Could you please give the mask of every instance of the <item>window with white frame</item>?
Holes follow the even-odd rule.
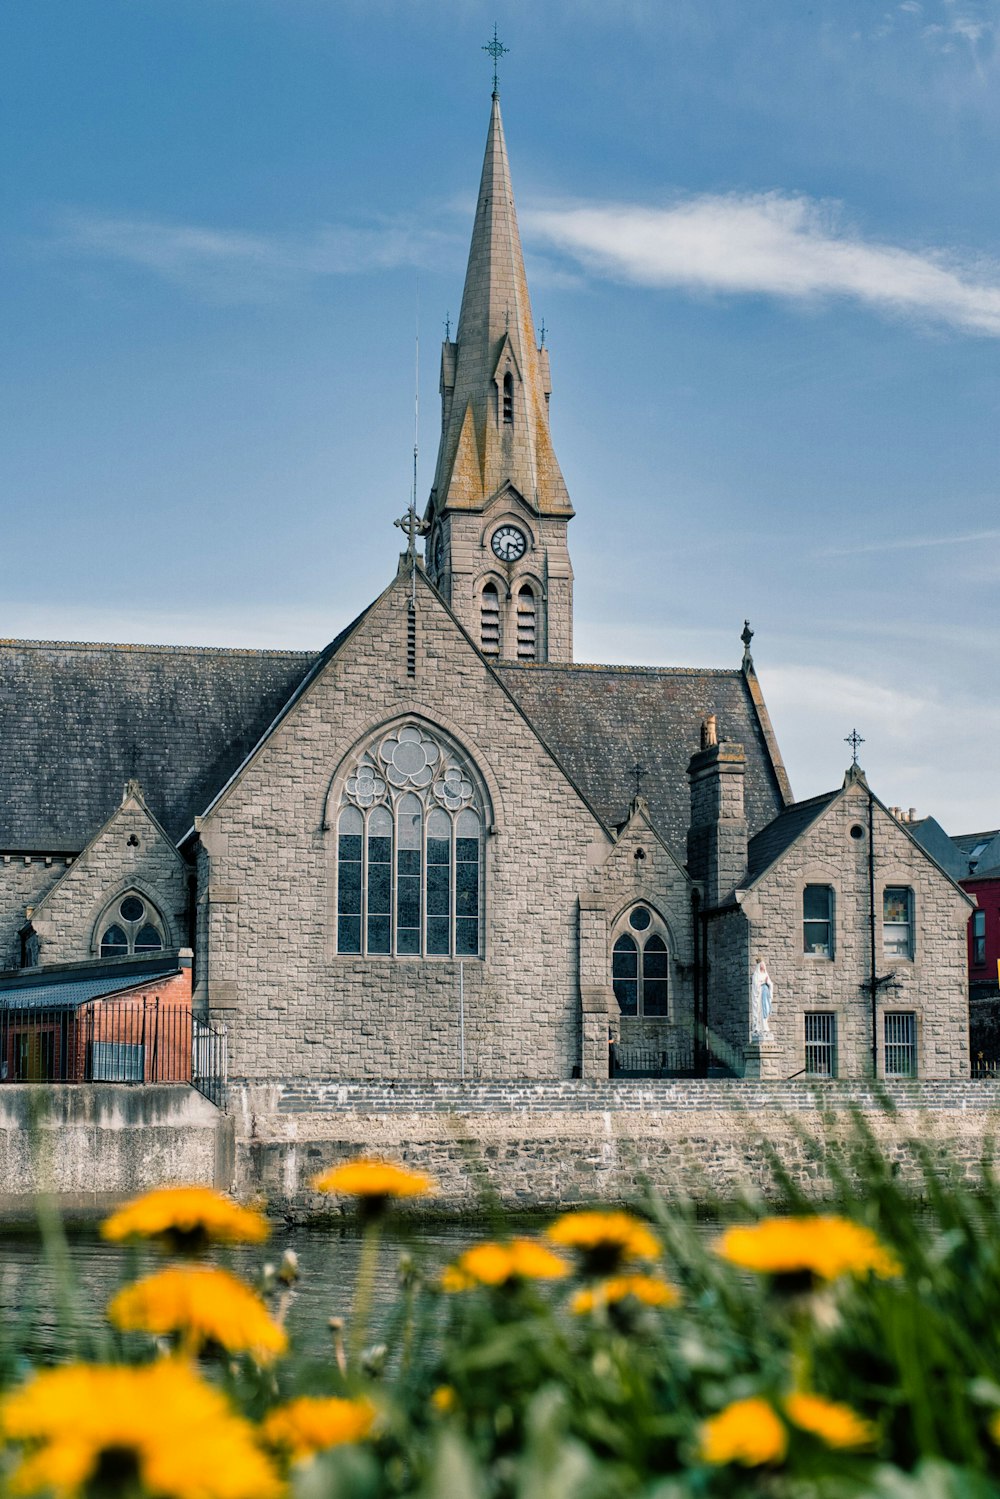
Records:
[[[884,1068],[886,1077],[906,1078],[917,1076],[916,1017],[915,1012],[889,1012],[884,1015]]]
[[[615,940],[612,952],[612,979],[613,989],[622,1015],[653,1018],[668,1018],[668,981],[669,955],[663,925],[645,905],[638,905],[630,911],[626,920],[627,928]]]
[[[104,914],[98,924],[98,952],[101,957],[121,957],[161,951],[165,946],[163,920],[147,898],[132,890],[116,900]]]
[[[833,888],[822,884],[809,884],[803,888],[803,946],[806,953],[829,957],[833,957]]]
[[[805,1071],[807,1075],[835,1078],[837,1074],[837,1064],[836,1045],[837,1041],[836,1014],[832,1012],[815,1012],[804,1015],[805,1039]]]
[[[883,950],[885,957],[912,959],[914,955],[913,930],[913,919],[914,903],[912,889],[892,886],[883,890]]]
[[[375,739],[359,756],[344,785],[337,823],[337,952],[385,956],[476,957],[482,953],[482,878],[485,819],[484,797],[473,774],[460,755],[440,737],[415,724],[406,724]]]

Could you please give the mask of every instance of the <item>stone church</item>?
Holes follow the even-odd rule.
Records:
[[[972,902],[873,795],[856,764],[830,795],[795,804],[751,657],[748,626],[729,666],[715,670],[587,665],[573,661],[573,577],[567,535],[574,511],[549,433],[549,351],[536,342],[498,98],[494,95],[459,323],[441,350],[441,442],[429,502],[386,589],[320,653],[17,641],[1,643],[0,1009],[82,985],[92,999],[175,978],[193,963],[193,1007],[227,1024],[230,1076],[241,1079],[595,1078],[628,1073],[851,1076],[956,1076],[968,1070],[963,940]],[[752,981],[761,960],[768,971],[766,1015]]]

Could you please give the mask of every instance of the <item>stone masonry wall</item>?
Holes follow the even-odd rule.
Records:
[[[101,934],[95,929],[110,901],[133,888],[155,905],[164,923],[166,948],[187,946],[188,871],[180,856],[135,795],[129,795],[116,813],[37,906],[32,922],[39,939],[40,964],[72,962],[93,957]]]
[[[25,922],[28,909],[33,909],[73,862],[71,857],[12,854],[4,854],[0,860],[0,968],[15,968],[20,966],[20,931]]]
[[[512,700],[468,645],[418,573],[415,677],[407,676],[408,577],[401,575],[310,687],[216,808],[199,825],[209,859],[207,895],[209,919],[208,1002],[213,1014],[224,1010],[230,1026],[230,1065],[233,1075],[263,1079],[281,1072],[310,1076],[457,1077],[460,1070],[459,961],[436,958],[356,958],[336,952],[336,804],[323,830],[327,795],[348,754],[383,726],[412,714],[452,738],[485,778],[495,823],[485,845],[486,957],[463,961],[467,1069],[483,1076],[568,1077],[581,1058],[581,1017],[578,962],[578,896],[590,868],[605,857],[610,840],[539,742]],[[451,722],[458,703],[463,721]]]
[[[310,1176],[359,1152],[379,1152],[430,1172],[441,1185],[432,1210],[476,1212],[484,1185],[510,1209],[553,1209],[582,1203],[630,1200],[652,1186],[669,1196],[706,1202],[729,1201],[748,1190],[778,1199],[763,1141],[775,1149],[792,1178],[818,1199],[828,1188],[823,1159],[829,1150],[841,1165],[854,1126],[851,1111],[859,1108],[906,1184],[919,1192],[922,1180],[914,1140],[927,1149],[932,1159],[970,1182],[979,1181],[983,1155],[1000,1126],[1000,1084],[972,1082],[891,1084],[885,1088],[895,1112],[886,1111],[879,1096],[862,1084],[645,1081],[427,1085],[288,1081],[233,1090],[232,1105],[236,1134],[236,1193],[264,1192],[272,1211],[300,1219],[347,1208],[308,1189]]]
[[[724,1009],[735,1016],[742,1006],[749,1020],[750,965],[763,955],[775,982],[771,1029],[774,1041],[761,1060],[767,1076],[788,1076],[805,1068],[804,1013],[828,1010],[836,1015],[838,1072],[842,1077],[860,1077],[870,1071],[871,1048],[867,788],[856,780],[830,806],[742,900],[741,912],[731,922],[748,921],[749,964],[741,968],[720,946],[730,923],[716,923],[712,981]],[[916,1012],[918,1076],[930,1079],[966,1077],[969,1069],[966,935],[969,907],[962,895],[886,811],[874,804],[876,971],[891,981],[880,989],[878,1004],[879,1074],[883,1073],[883,1016],[889,1011]],[[885,886],[906,886],[914,892],[915,944],[913,959],[888,957],[883,951],[882,900]],[[803,952],[803,888],[810,883],[831,885],[835,891],[833,957]],[[861,829],[860,837],[851,837],[851,827]]]

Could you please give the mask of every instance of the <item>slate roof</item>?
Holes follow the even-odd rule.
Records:
[[[748,685],[743,671],[589,665],[498,665],[495,669],[530,721],[608,827],[624,822],[636,786],[633,768],[637,762],[647,769],[640,784],[655,826],[673,852],[684,864],[691,797],[686,772],[691,755],[699,749],[701,723],[707,715],[716,714],[719,739],[743,743],[747,758],[745,798],[749,831],[756,832],[783,810],[784,801]]]
[[[91,1000],[124,992],[157,978],[179,973],[176,955],[171,954],[157,959],[98,969],[92,964],[70,972],[63,968],[56,974],[44,971],[0,980],[0,1011],[35,1008],[56,1009],[74,1009]]]
[[[173,838],[180,839],[212,802],[276,719],[285,714],[305,682],[330,659],[357,624],[355,619],[322,653],[0,641],[0,851],[78,852],[120,803],[126,780],[138,778],[149,809]],[[596,812],[609,827],[624,821],[635,790],[634,764],[646,766],[641,788],[657,830],[683,864],[689,813],[688,759],[699,748],[701,721],[714,712],[720,738],[742,742],[747,752],[746,807],[751,835],[783,810],[783,797],[748,682],[741,670],[565,665],[497,665],[501,680]]]
[[[149,808],[175,840],[180,838],[261,737],[316,660],[315,653],[21,641],[0,642],[0,849],[5,851],[78,852],[120,803],[126,780],[139,779]]]
[[[837,790],[790,805],[768,825],[750,839],[748,850],[748,868],[746,882],[749,886],[770,868],[791,845],[821,814],[841,792]]]

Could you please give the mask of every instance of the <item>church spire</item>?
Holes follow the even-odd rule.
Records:
[[[430,534],[428,553],[431,575],[486,654],[521,660],[570,660],[572,575],[566,543],[566,525],[574,512],[549,434],[549,353],[536,341],[498,95],[494,92],[457,334],[443,343],[441,370],[442,428],[435,477],[426,513]]]
[[[481,507],[505,484],[511,484],[531,509],[544,513],[573,514],[568,492],[552,448],[548,425],[549,367],[547,350],[537,346],[518,226],[499,99],[494,95],[456,341],[445,340],[442,362],[443,427],[432,501],[433,509]]]

